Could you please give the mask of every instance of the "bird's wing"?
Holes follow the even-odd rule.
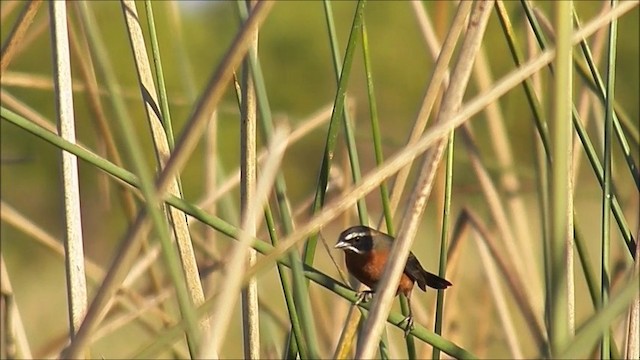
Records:
[[[424,291],[426,291],[426,286],[423,273],[425,272],[415,255],[411,252],[408,257],[407,262],[404,269],[404,273],[408,276],[413,280],[417,282],[419,287]]]

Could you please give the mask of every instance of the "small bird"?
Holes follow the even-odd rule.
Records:
[[[376,289],[377,283],[381,280],[391,247],[395,238],[389,235],[363,225],[357,225],[344,230],[340,235],[338,241],[334,247],[345,251],[345,261],[348,271],[362,283],[368,286],[372,290],[359,293],[357,304],[363,301],[368,301]],[[410,302],[410,295],[416,281],[420,289],[426,292],[426,286],[436,289],[445,289],[452,284],[447,280],[425,270],[413,253],[410,253],[407,260],[398,288],[396,295],[400,293],[404,294],[408,301],[409,307],[409,315],[402,321],[408,323],[404,333],[406,337],[413,327],[413,321]]]

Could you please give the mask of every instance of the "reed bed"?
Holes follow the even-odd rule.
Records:
[[[640,223],[639,1],[488,1],[237,1],[195,2],[167,1],[31,1],[2,1],[1,104],[0,357],[9,358],[561,358],[640,359],[639,245]],[[332,247],[341,230],[359,222],[397,237],[374,299],[355,305],[360,284],[346,272],[342,253]],[[403,320],[409,311],[407,298],[394,296],[409,250],[420,259],[424,267],[454,283],[448,290],[413,291],[414,329],[404,338]]]

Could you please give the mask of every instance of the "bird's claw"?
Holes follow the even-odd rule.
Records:
[[[404,330],[404,337],[406,338],[409,334],[414,328],[414,321],[412,316],[407,316],[407,317],[403,319],[400,323],[401,324],[406,323],[406,326]]]
[[[360,304],[361,303],[365,303],[369,301],[370,301],[373,296],[373,291],[367,290],[359,292],[356,295],[356,299],[357,297],[355,304],[356,306]]]

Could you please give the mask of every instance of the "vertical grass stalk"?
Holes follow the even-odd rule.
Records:
[[[451,198],[453,175],[454,148],[455,132],[452,131],[449,136],[446,155],[445,179],[444,198],[440,248],[438,276],[445,278],[447,262],[448,243],[451,214]],[[437,291],[436,308],[434,327],[434,332],[439,335],[442,335],[444,304],[444,290],[441,289]],[[436,360],[440,358],[440,350],[434,346],[432,354],[432,358]]]
[[[71,153],[63,151],[61,162],[64,198],[66,232],[65,241],[65,258],[69,311],[70,331],[71,339],[75,336],[87,310],[87,291],[84,260],[79,180],[77,157]],[[66,8],[66,2],[49,2],[50,19],[51,25],[54,81],[56,106],[58,122],[58,132],[62,138],[74,143],[76,142],[75,125],[73,102],[71,69]]]
[[[572,243],[573,235],[569,219],[572,215],[570,174],[572,129],[571,125],[572,93],[572,20],[571,13],[573,4],[570,0],[555,3],[555,27],[557,31],[557,52],[554,64],[555,72],[553,91],[553,133],[554,161],[552,165],[552,201],[551,218],[552,224],[551,251],[552,255],[551,338],[552,354],[556,355],[569,339],[569,297],[567,277],[573,275],[568,273],[566,259],[568,251],[573,251]]]
[[[609,34],[607,64],[605,111],[604,138],[604,149],[603,160],[604,181],[602,195],[601,264],[601,283],[600,304],[603,309],[608,305],[609,299],[610,255],[610,223],[612,199],[612,150],[613,112],[615,85],[617,22],[615,19],[609,24]],[[600,349],[600,355],[601,359],[610,359],[611,340],[608,326],[603,328],[602,339]],[[610,0],[611,7],[615,6],[617,2],[616,0]]]
[[[243,85],[241,89],[242,95],[241,108],[240,143],[241,165],[240,189],[241,217],[244,225],[243,230],[250,236],[255,237],[257,228],[257,219],[249,213],[249,206],[256,196],[257,166],[257,122],[256,99],[253,79],[250,73],[249,57],[247,53],[242,68],[242,79]],[[244,358],[249,359],[260,359],[259,317],[258,298],[258,286],[256,277],[251,277],[246,286],[242,290],[242,310],[244,345]],[[247,249],[247,266],[253,266],[256,261],[257,254],[254,249]],[[258,30],[253,36],[249,52],[257,51],[258,37]]]

